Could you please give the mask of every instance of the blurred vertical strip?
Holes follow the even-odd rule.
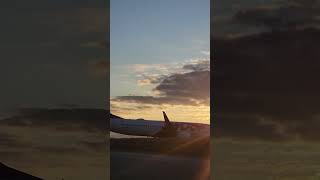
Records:
[[[20,172],[44,179],[75,179],[79,180],[96,179],[107,179],[109,174],[109,136],[108,125],[110,81],[110,48],[110,30],[109,0],[53,0],[25,0],[0,1],[0,60],[0,163],[5,164],[0,167],[0,179],[14,179],[14,175]]]
[[[107,88],[107,99],[105,99],[107,102],[107,126],[108,124],[107,131],[108,129],[107,136],[107,168],[106,166],[107,172],[107,176],[108,180],[111,179],[110,174],[111,173],[110,170],[110,90],[111,86],[110,81],[110,63],[111,65],[110,58],[110,23],[111,25],[110,18],[110,0],[106,0],[106,9],[107,17],[106,21],[107,23],[106,38],[107,36],[106,41],[107,46],[106,49],[107,55],[106,60],[108,65],[107,68],[108,68],[107,73],[107,79],[106,77],[108,87]]]

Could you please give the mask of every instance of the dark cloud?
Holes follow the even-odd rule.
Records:
[[[282,31],[269,32],[231,39],[212,39],[214,52],[213,56],[215,68],[213,72],[213,81],[214,85],[212,106],[213,118],[213,127],[214,136],[222,137],[225,136],[231,136],[235,138],[242,137],[245,139],[256,138],[272,140],[295,139],[297,138],[307,140],[320,140],[320,132],[315,130],[320,128],[318,121],[320,94],[319,96],[320,86],[318,82],[320,64],[318,60],[320,56],[317,43],[320,38],[320,31],[317,29],[308,28],[306,29],[294,29]]]
[[[154,90],[159,91],[159,92],[167,97],[185,98],[189,98],[195,100],[201,101],[205,101],[209,98],[210,94],[210,71],[195,71],[193,72],[181,74],[176,74],[172,75],[165,79],[157,86],[156,86]]]
[[[233,23],[240,23],[248,25],[257,26],[262,26],[274,30],[278,30],[292,28],[296,28],[308,26],[315,26],[320,24],[318,19],[320,10],[320,4],[315,1],[309,1],[308,0],[309,4],[304,2],[298,1],[291,1],[293,2],[286,5],[270,6],[271,7],[265,6],[242,10],[236,13],[233,17]]]
[[[0,145],[1,149],[12,148],[18,148],[27,147],[28,145],[27,143],[23,142],[20,140],[19,139],[17,135],[5,133],[4,132],[0,132],[0,140],[1,144]]]
[[[85,153],[85,151],[82,151],[84,150],[79,148],[73,147],[57,147],[49,146],[47,147],[37,147],[35,148],[36,150],[41,152],[45,152],[49,154],[54,153],[54,154],[65,153]]]
[[[0,124],[5,125],[16,127],[30,127],[30,126],[38,128],[49,128],[53,129],[57,131],[69,132],[75,131],[84,132],[107,133],[108,125],[109,125],[107,116],[108,114],[106,110],[100,109],[83,109],[79,108],[75,109],[50,109],[38,108],[40,109],[33,108],[21,109],[21,114],[13,117],[2,119],[0,120]]]
[[[99,142],[83,141],[82,143],[87,149],[98,152],[102,152],[100,151],[102,150],[106,151],[108,147],[106,143],[106,141]]]
[[[179,105],[197,105],[196,102],[189,100],[191,99],[181,98],[182,99],[176,98],[164,97],[146,96],[120,96],[113,99],[111,100],[118,102],[138,103],[145,104],[164,105],[162,104]]]
[[[204,61],[197,64],[184,65],[184,69],[192,70],[194,71],[180,74],[172,74],[163,78],[159,84],[152,91],[159,93],[159,96],[120,96],[113,99],[113,101],[122,102],[136,103],[147,104],[161,105],[165,104],[176,105],[208,105],[210,101],[210,71],[208,70],[210,65],[208,61],[206,62]]]
[[[111,102],[110,106],[113,111],[117,112],[115,111],[122,109],[120,110],[129,111],[145,110],[152,108],[152,106],[148,105],[143,105],[143,104],[135,106],[125,107],[118,105],[113,102]]]
[[[235,0],[226,0],[228,1],[216,2],[211,10],[211,16],[215,18],[210,19],[211,29],[211,35],[218,37],[231,37],[244,36],[250,34],[257,34],[263,32],[285,30],[294,28],[296,29],[308,27],[319,27],[319,13],[320,5],[319,0],[282,0],[260,1],[252,1],[242,2]]]
[[[183,69],[195,71],[209,71],[210,69],[210,61],[206,60],[203,60],[199,61],[197,63],[191,64],[187,64],[183,66]]]
[[[248,117],[231,117],[220,118],[214,122],[214,129],[213,136],[216,138],[231,138],[237,140],[260,140],[277,141],[281,141],[288,140],[289,137],[281,131],[281,126],[275,123],[271,122],[265,123],[258,118],[248,116]]]

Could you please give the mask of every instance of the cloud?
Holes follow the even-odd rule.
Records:
[[[95,142],[89,141],[82,141],[82,145],[84,145],[87,149],[98,152],[101,152],[101,150],[106,150],[108,147],[106,141]]]
[[[150,75],[144,75],[144,78],[138,82],[143,85],[149,84],[156,84],[155,88],[152,90],[154,94],[157,94],[157,96],[120,96],[112,99],[112,101],[119,102],[124,102],[135,103],[159,105],[165,104],[178,105],[209,105],[210,87],[210,73],[209,69],[210,65],[209,61],[202,60],[200,61],[193,61],[188,64],[184,64],[181,69],[186,72],[180,73],[175,73],[168,75],[156,75],[158,76]]]
[[[268,7],[264,6],[238,11],[233,17],[233,23],[239,23],[254,26],[262,26],[272,30],[278,30],[292,28],[299,28],[307,26],[319,26],[319,21],[318,21],[320,5],[315,3],[314,2],[313,7],[311,3],[307,6],[298,1],[288,6],[272,6]]]
[[[320,4],[318,0],[309,0],[305,1],[301,0],[272,0],[270,1],[256,1],[240,2],[230,1],[216,2],[216,3],[212,10],[214,18],[211,18],[210,22],[211,26],[211,35],[217,37],[230,37],[245,36],[249,34],[257,34],[263,32],[275,30],[284,30],[292,28],[294,29],[308,27],[319,27],[319,14]]]
[[[162,73],[167,73],[171,71],[172,67],[172,65],[170,66],[171,65],[159,64],[132,64],[134,65],[129,65],[129,67],[128,68],[133,70],[135,73],[139,73],[154,72],[160,73],[164,74]]]
[[[21,114],[9,118],[1,119],[0,124],[12,127],[28,127],[47,128],[62,132],[70,132],[74,131],[85,132],[97,132],[101,133],[106,132],[109,124],[107,121],[107,111],[102,109],[83,109],[79,108],[67,109],[57,109],[35,108],[27,108],[25,109],[21,109]]]
[[[130,111],[145,110],[151,108],[153,108],[149,105],[139,105],[127,107],[125,108],[126,107],[122,107],[118,104],[114,103],[116,101],[112,101],[110,105],[111,109],[116,110],[116,109],[120,109]]]
[[[65,154],[76,153],[74,154],[79,153],[86,153],[86,152],[83,148],[79,147],[64,147],[48,146],[38,146],[40,147],[35,147],[34,149],[40,152],[45,152],[49,154],[58,154],[63,153]]]
[[[177,98],[188,98],[201,101],[206,99],[209,98],[210,94],[210,72],[208,71],[196,71],[192,72],[183,74],[176,74],[172,75],[165,79],[157,86],[156,86],[154,90],[159,92],[163,95],[170,98],[176,97]]]
[[[210,51],[201,51],[201,53],[207,56],[210,56]]]
[[[28,145],[27,143],[23,142],[20,140],[19,140],[18,136],[14,135],[15,134],[10,134],[2,132],[0,132],[0,137],[1,145],[0,143],[1,149],[10,148],[18,148],[27,147]]]
[[[145,96],[120,96],[113,99],[112,100],[116,102],[120,102],[135,103],[142,104],[161,105],[165,104],[176,105],[182,105],[180,104],[187,105],[197,105],[197,103],[196,102],[189,99],[183,98],[175,98],[163,97]]]
[[[143,74],[142,77],[143,78],[138,80],[138,85],[142,86],[149,85],[157,84],[159,83],[166,78],[166,75],[152,75],[154,74],[149,75]]]
[[[319,114],[318,103],[320,100],[320,86],[318,82],[320,64],[317,60],[320,56],[318,49],[317,41],[320,40],[320,33],[319,29],[308,28],[304,29],[293,29],[284,31],[268,32],[231,39],[212,39],[211,41],[215,43],[215,53],[213,57],[215,66],[213,74],[214,89],[213,90],[213,101],[214,109],[212,106],[213,118],[213,127],[214,136],[221,137],[227,136],[234,138],[250,139],[255,138],[274,141],[281,140],[292,140],[296,139],[309,141],[320,140],[320,134],[315,130],[320,128],[317,114]]]
[[[275,123],[271,122],[265,123],[258,118],[249,116],[247,117],[223,117],[216,119],[213,123],[213,138],[231,138],[235,140],[260,140],[277,141],[275,142],[288,140],[287,135],[281,131],[281,126]]]
[[[210,71],[210,61],[206,60],[199,59],[199,60],[194,61],[184,65],[183,68],[183,69],[195,71]]]

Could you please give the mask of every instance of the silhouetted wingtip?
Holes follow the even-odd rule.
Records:
[[[44,180],[40,178],[39,178],[29,174],[23,172],[7,166],[5,164],[1,163],[0,164],[0,179],[15,179],[32,180]]]
[[[115,115],[111,113],[110,114],[110,118],[112,118],[123,119],[123,118]]]

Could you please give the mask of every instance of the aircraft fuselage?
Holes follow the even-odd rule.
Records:
[[[124,119],[117,116],[112,115],[110,118],[110,130],[117,133],[128,135],[142,136],[161,137],[187,137],[185,138],[193,137],[206,136],[210,136],[210,126],[207,124],[196,123],[182,122],[169,122],[169,121],[164,112],[165,121],[150,120],[136,119],[138,120],[128,119]]]

